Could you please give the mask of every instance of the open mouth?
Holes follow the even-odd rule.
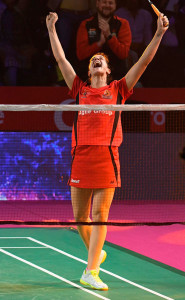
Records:
[[[93,66],[94,68],[98,68],[102,66],[101,62],[100,61],[96,61]]]

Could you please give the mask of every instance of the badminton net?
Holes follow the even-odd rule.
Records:
[[[105,224],[112,225],[130,226],[137,225],[148,225],[185,224],[185,105],[107,105],[103,106],[97,105],[92,106],[80,105],[43,105],[0,105],[0,110],[6,117],[15,120],[8,128],[0,131],[1,142],[0,147],[0,175],[1,179],[0,186],[0,224],[65,225],[84,224],[75,222],[72,211],[70,187],[68,185],[71,169],[71,140],[72,122],[75,115],[103,114],[106,120],[117,112],[121,114],[123,137],[123,142],[119,148],[119,152],[121,175],[121,187],[116,189],[108,220]],[[58,129],[52,127],[48,121],[51,114]],[[88,224],[99,224],[92,221]],[[27,120],[31,120],[28,127]]]

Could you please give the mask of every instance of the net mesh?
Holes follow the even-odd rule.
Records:
[[[116,189],[110,211],[108,220],[101,224],[122,225],[162,225],[178,223],[185,224],[185,115],[185,105],[141,105],[107,106],[93,106],[63,105],[41,105],[36,106],[26,105],[0,105],[0,110],[7,112],[6,117],[12,116],[13,122],[8,125],[1,131],[0,158],[1,179],[0,188],[0,224],[47,224],[54,225],[87,224],[86,222],[75,222],[71,202],[71,192],[68,183],[71,172],[71,127],[74,117],[74,112],[84,112],[85,116],[91,111],[95,115],[99,113],[105,117],[105,125],[110,115],[117,111],[121,111],[121,116],[123,136],[123,142],[119,148],[119,153],[121,180],[121,187]],[[54,128],[48,121],[48,113],[44,110],[48,110],[59,129]],[[89,224],[100,224],[92,220]],[[84,137],[88,133],[84,131]],[[96,139],[96,135],[90,138]],[[101,168],[100,173],[104,176]],[[101,130],[105,133],[105,128]],[[91,135],[90,130],[87,135]]]

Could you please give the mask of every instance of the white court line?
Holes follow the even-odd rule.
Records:
[[[42,249],[40,248],[44,249],[47,249],[47,247],[2,247],[1,245],[0,249]]]
[[[0,237],[0,239],[27,239],[29,237]]]
[[[113,273],[101,268],[100,269],[101,271],[121,280],[130,284],[136,287],[146,291],[162,298],[168,300],[173,300],[175,299],[171,298],[159,293],[147,288],[129,280],[128,280],[125,278]],[[73,259],[81,262],[85,264],[87,264],[87,262],[75,256],[71,255],[70,254],[56,248],[45,243],[39,241],[33,238],[29,237],[28,238],[28,239],[39,244],[47,247],[53,250],[69,257]]]
[[[83,290],[83,291],[93,295],[99,298],[106,300],[112,300],[108,298],[107,298],[95,293],[95,292],[89,290],[82,287],[81,286],[74,283],[52,272],[39,266],[24,259],[2,249],[0,249],[0,253],[1,252],[20,261],[37,269],[52,276],[77,288]]]
[[[45,249],[43,248],[47,249],[47,247],[5,247],[1,246],[0,249],[12,249],[10,248],[15,249],[22,249],[20,248],[29,249],[35,249],[40,248],[38,249],[42,248]],[[28,239],[28,237],[0,237],[0,239]]]

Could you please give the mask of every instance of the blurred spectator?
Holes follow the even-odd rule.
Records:
[[[184,29],[185,23],[183,9],[184,0],[179,1],[175,0],[164,1],[165,0],[161,2],[161,9],[168,17],[170,26],[163,39],[161,45],[157,54],[150,68],[144,75],[145,85],[149,86],[158,87],[183,87],[185,83],[185,33]]]
[[[33,70],[33,74],[34,80],[33,85],[42,86],[55,85],[57,78],[55,65],[55,61],[52,54],[48,38],[48,33],[45,20],[48,13],[47,0],[28,0],[27,8],[27,12],[25,16],[29,25],[31,29],[32,39],[34,46],[37,50],[37,52],[34,56],[32,62]],[[25,4],[25,0],[19,0],[19,6],[21,1]]]
[[[4,85],[3,84],[3,67],[2,58],[1,60],[2,55],[1,48],[0,51],[0,86]],[[1,0],[0,1],[0,26],[1,26],[1,16],[3,12],[6,8],[6,7],[5,3]],[[1,27],[0,27],[0,31],[1,31]]]
[[[97,12],[94,16],[82,22],[79,27],[77,35],[77,56],[80,62],[80,68],[78,72],[80,76],[83,80],[87,80],[84,74],[88,74],[87,73],[89,58],[98,52],[103,52],[110,57],[109,58],[112,63],[111,70],[112,68],[112,75],[113,79],[119,79],[124,76],[127,70],[125,61],[128,56],[129,51],[131,42],[131,33],[129,24],[127,20],[119,18],[115,16],[116,6],[116,0],[97,0],[96,2]]]
[[[141,0],[128,0],[126,1],[125,2],[125,7],[123,6],[121,7],[116,11],[116,15],[127,20],[129,23],[131,29],[132,35],[132,41],[129,54],[128,65],[129,70],[131,66],[136,63],[136,62],[146,47],[150,42],[152,38],[152,26],[153,20],[152,16],[149,11],[146,10],[141,8]]]
[[[1,20],[1,16],[3,12],[6,8],[6,6],[3,0],[0,0],[0,18]]]
[[[48,0],[48,8],[52,11],[56,11],[58,15],[58,20],[56,24],[56,28],[58,36],[64,50],[66,56],[71,63],[75,66],[75,61],[76,61],[75,57],[76,53],[75,44],[76,36],[78,27],[81,22],[82,21],[90,16],[93,9],[94,4],[94,0]],[[58,77],[58,81],[62,82],[63,78],[60,71],[58,70],[58,66],[56,65]]]
[[[32,58],[35,52],[35,49],[32,44],[30,31],[25,16],[25,12],[19,5],[19,0],[3,0],[7,7],[3,12],[1,18],[1,34],[0,47],[1,57],[4,67],[4,77],[5,85],[11,86],[20,85],[29,85],[32,65]],[[29,1],[24,1],[24,9],[26,8],[25,5]]]
[[[177,7],[179,2],[179,0],[162,0],[160,4],[161,10],[164,11],[175,12],[177,11]]]

